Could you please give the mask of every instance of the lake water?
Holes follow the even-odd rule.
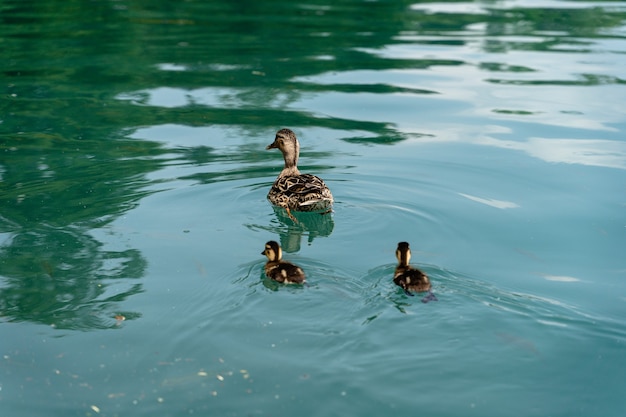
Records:
[[[626,135],[626,1],[512,1],[441,2],[379,1],[238,2],[101,0],[25,1],[0,1],[1,114],[0,124],[0,416],[416,416],[621,416],[626,408]],[[333,216],[304,216],[297,225],[269,205],[265,196],[283,164],[279,151],[264,149],[283,126],[295,130],[301,142],[300,170],[322,176],[336,197]],[[420,302],[421,296],[407,297],[392,281],[397,241],[410,241],[414,264],[429,273],[438,301]],[[263,246],[268,239],[281,241],[287,258],[307,271],[308,286],[284,287],[263,278]]]

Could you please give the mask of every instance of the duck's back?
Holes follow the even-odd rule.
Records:
[[[279,176],[274,183],[268,194],[268,198],[271,203],[275,205],[285,207],[297,211],[321,211],[330,209],[333,203],[333,198],[332,194],[322,179],[312,174],[301,174],[289,176]]]
[[[409,267],[398,267],[395,272],[393,281],[397,285],[408,291],[422,292],[430,290],[431,286],[428,276],[420,270]]]
[[[290,283],[301,283],[305,282],[305,275],[303,270],[299,267],[288,262],[268,262],[265,267],[265,272],[268,277],[278,282],[289,284]]]

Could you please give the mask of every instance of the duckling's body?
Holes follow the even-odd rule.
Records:
[[[408,242],[400,242],[395,253],[399,263],[395,270],[393,281],[404,290],[406,294],[412,296],[411,291],[416,292],[423,292],[430,291],[431,287],[430,281],[427,275],[419,269],[411,267],[409,264],[411,253]]]
[[[306,278],[303,270],[299,267],[291,263],[282,260],[282,250],[279,244],[274,241],[268,241],[265,245],[265,249],[261,254],[267,256],[268,260],[264,267],[265,273],[269,278],[281,283],[288,284],[301,284],[305,282]]]
[[[290,218],[294,219],[290,211],[302,211],[306,212],[317,211],[330,211],[334,200],[331,192],[322,179],[312,174],[301,174],[297,167],[300,146],[295,134],[289,129],[282,129],[277,132],[274,142],[265,149],[278,148],[283,154],[285,166],[276,179],[269,192],[267,198],[274,205],[285,208]]]

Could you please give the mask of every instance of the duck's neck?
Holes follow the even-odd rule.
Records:
[[[292,176],[296,176],[300,175],[300,172],[296,166],[291,166],[293,167],[285,167],[281,172],[279,175],[281,177]]]
[[[399,261],[399,267],[406,268],[410,265],[409,264],[411,256],[410,252],[401,252],[398,259]]]
[[[283,154],[285,165],[284,169],[281,171],[280,175],[281,177],[286,176],[292,176],[301,175],[297,167],[298,157],[298,150],[296,147],[296,152],[290,153],[292,152],[287,152]]]

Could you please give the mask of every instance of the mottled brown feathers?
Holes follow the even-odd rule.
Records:
[[[265,273],[269,278],[281,283],[290,284],[300,284],[304,283],[306,279],[304,271],[299,267],[291,263],[282,260],[282,250],[279,244],[274,241],[268,241],[262,254],[266,256],[268,260],[264,267]]]

